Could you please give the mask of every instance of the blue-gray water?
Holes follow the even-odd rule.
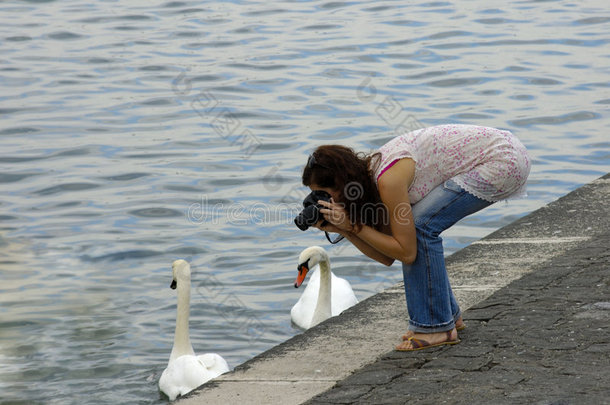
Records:
[[[448,254],[609,171],[609,52],[610,12],[604,0],[487,2],[482,1],[407,2],[403,1],[196,2],[190,1],[30,1],[0,2],[0,402],[32,404],[164,403],[156,384],[171,351],[175,314],[175,292],[170,289],[172,259],[187,258],[193,265],[191,336],[196,352],[218,351],[233,367],[300,332],[290,326],[289,311],[302,291],[292,288],[299,250],[314,243],[328,246],[320,233],[299,231],[291,222],[306,191],[299,185],[300,171],[308,153],[318,144],[336,141],[367,152],[384,143],[399,128],[454,122],[494,126],[513,131],[530,150],[533,161],[528,198],[494,205],[446,232]],[[364,258],[349,246],[329,247],[335,272],[350,280],[360,300],[400,280],[400,265],[384,268]]]

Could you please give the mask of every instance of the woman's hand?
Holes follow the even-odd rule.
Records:
[[[345,232],[341,230],[334,225],[329,223],[328,221],[320,220],[319,222],[312,226],[322,231],[324,231],[330,233],[344,234]],[[323,225],[324,221],[326,223]]]
[[[320,209],[320,213],[324,215],[324,219],[330,224],[320,229],[331,232],[343,234],[354,230],[354,225],[352,224],[343,204],[337,203],[331,198],[330,202],[321,200],[317,202],[325,208]]]

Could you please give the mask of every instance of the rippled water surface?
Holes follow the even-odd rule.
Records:
[[[609,52],[610,12],[605,1],[421,2],[390,1],[208,2],[176,1],[30,1],[0,2],[0,396],[0,402],[32,404],[165,403],[156,386],[171,350],[175,316],[175,292],[170,289],[172,259],[187,258],[193,265],[191,336],[197,352],[216,351],[233,367],[300,332],[290,325],[289,311],[301,292],[293,288],[298,252],[307,245],[326,244],[321,234],[296,230],[291,221],[305,192],[298,179],[307,155],[318,143],[342,143],[363,151],[374,150],[403,128],[452,122],[494,126],[513,131],[529,149],[533,159],[528,198],[494,205],[450,230],[445,238],[448,254],[607,172],[609,167]],[[335,272],[350,280],[361,300],[401,279],[399,264],[387,268],[371,262],[346,245],[329,248]]]

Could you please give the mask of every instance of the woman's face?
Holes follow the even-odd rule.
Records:
[[[326,192],[331,195],[331,196],[335,202],[339,202],[340,200],[340,194],[337,190],[330,188],[321,187],[315,184],[311,184],[309,187],[312,191],[317,190],[321,190]]]

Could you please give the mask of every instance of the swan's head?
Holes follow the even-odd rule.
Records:
[[[295,288],[298,288],[304,281],[309,270],[313,268],[321,262],[325,261],[328,262],[329,260],[328,254],[326,252],[322,247],[317,246],[309,247],[302,251],[299,257],[297,269],[299,273],[296,280],[294,284]]]
[[[173,262],[172,266],[173,280],[169,288],[176,289],[177,285],[180,281],[190,281],[190,266],[188,262],[184,260],[180,259]]]

